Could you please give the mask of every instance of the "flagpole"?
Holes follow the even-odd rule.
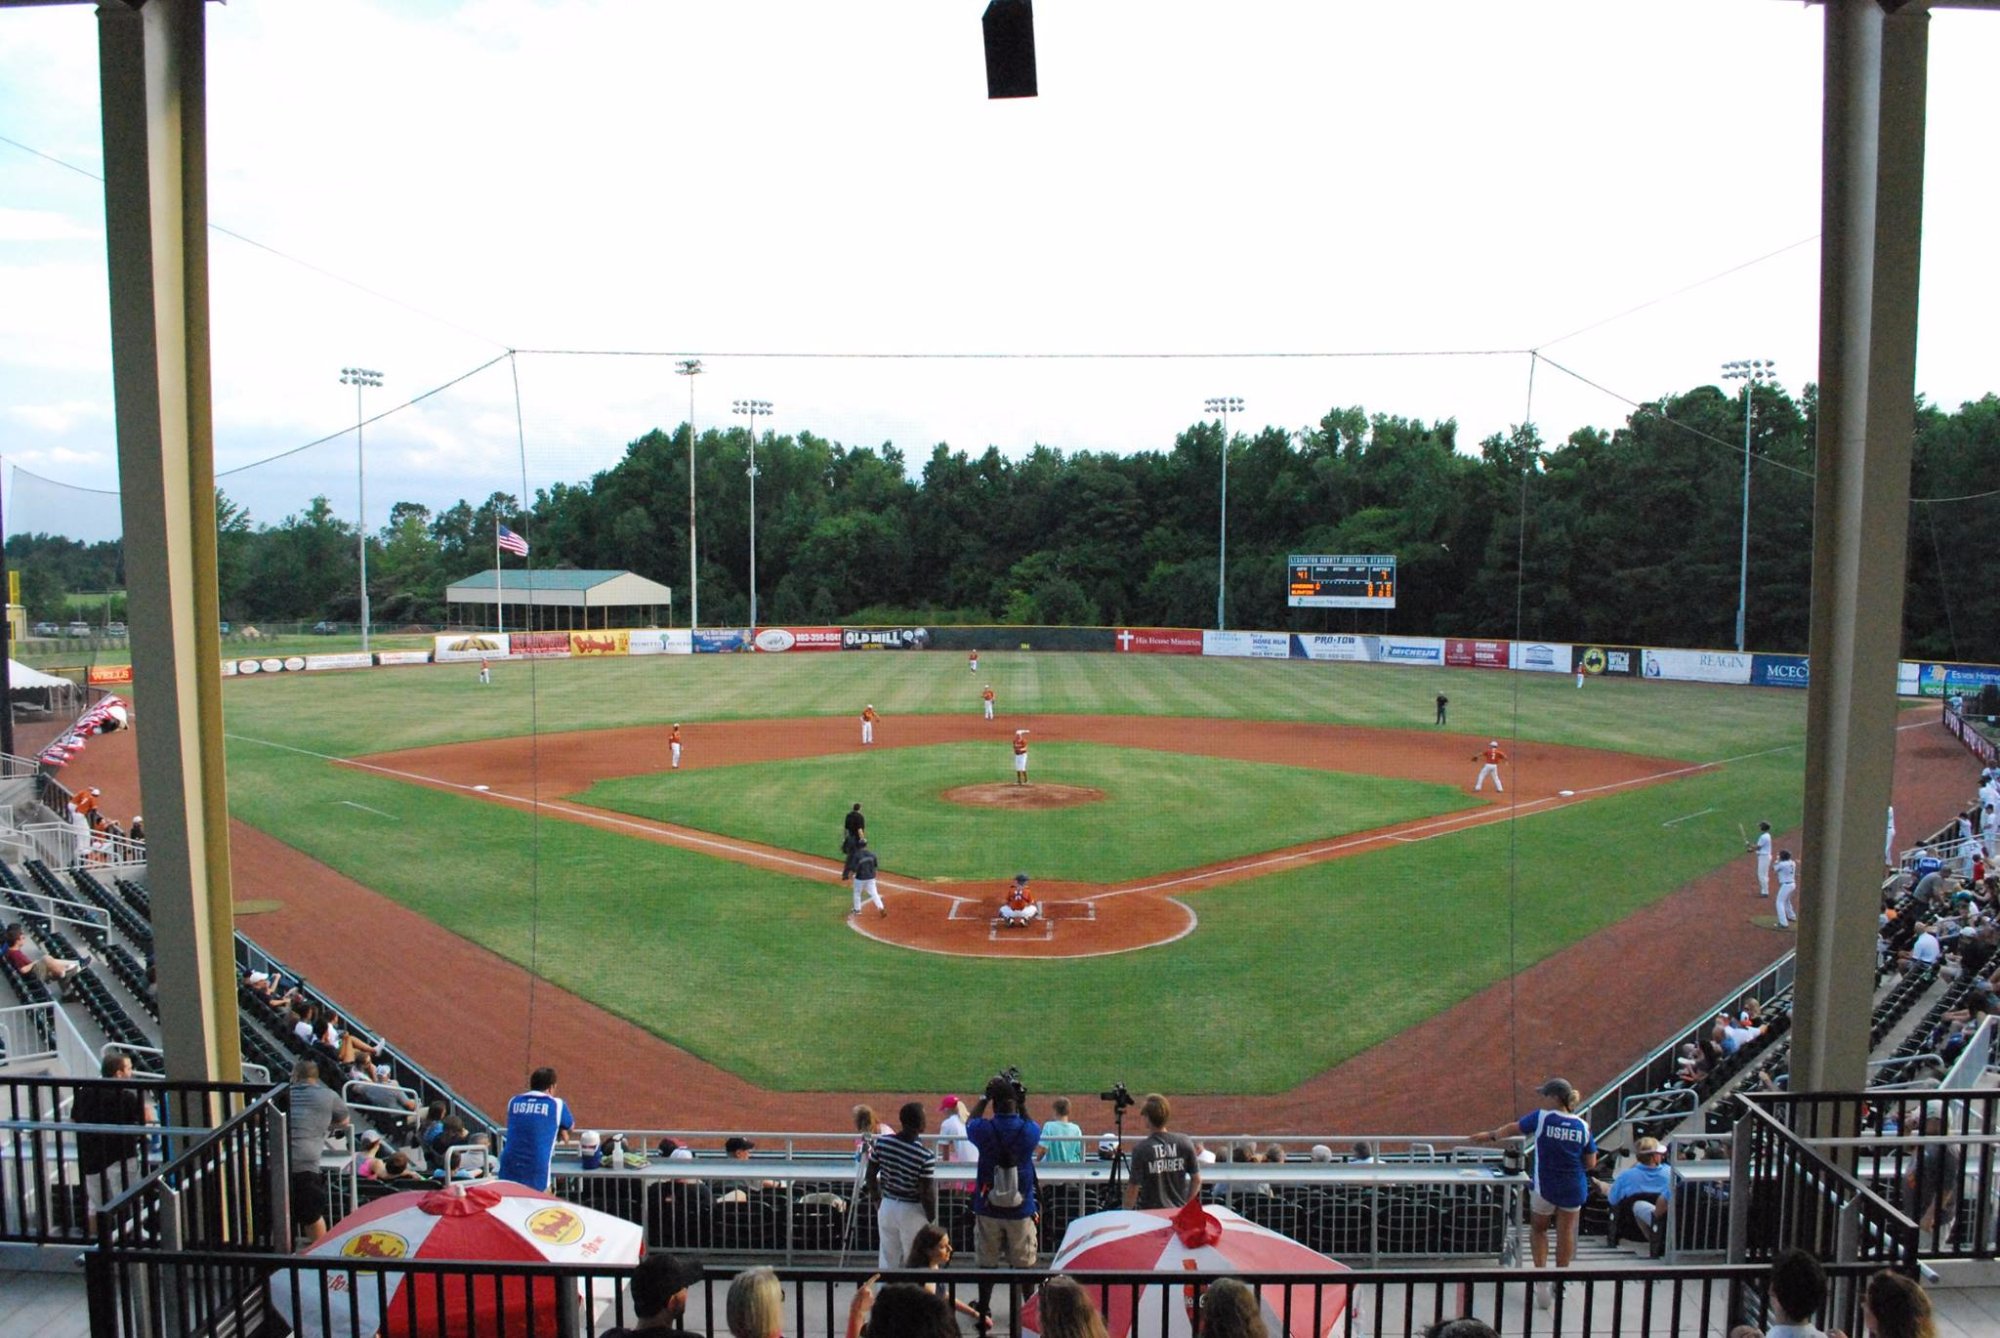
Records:
[[[494,521],[494,530],[496,634],[504,634],[503,575],[501,565],[501,552],[499,540],[499,522],[496,514]]]

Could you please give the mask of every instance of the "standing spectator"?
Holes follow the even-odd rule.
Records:
[[[1614,1240],[1633,1235],[1648,1242],[1654,1258],[1664,1254],[1667,1225],[1666,1220],[1672,1199],[1672,1173],[1664,1165],[1665,1147],[1657,1138],[1647,1136],[1639,1139],[1635,1146],[1635,1164],[1622,1171],[1612,1182],[1608,1197],[1614,1216]]]
[[[630,1290],[635,1323],[628,1327],[616,1327],[605,1331],[600,1338],[631,1338],[635,1335],[681,1329],[688,1289],[702,1280],[703,1266],[700,1261],[663,1253],[651,1253],[634,1270]]]
[[[1572,1113],[1577,1095],[1573,1086],[1562,1078],[1550,1078],[1538,1090],[1545,1102],[1542,1109],[1524,1114],[1518,1121],[1470,1136],[1473,1143],[1494,1143],[1506,1138],[1525,1137],[1532,1142],[1534,1157],[1531,1202],[1531,1243],[1534,1266],[1538,1270],[1548,1267],[1548,1231],[1553,1224],[1556,1237],[1556,1269],[1568,1269],[1574,1254],[1581,1207],[1588,1195],[1588,1171],[1596,1165],[1597,1151],[1587,1123]],[[1548,1282],[1535,1283],[1536,1306],[1546,1309],[1553,1305],[1553,1292]]]
[[[559,1140],[565,1141],[574,1127],[573,1113],[564,1100],[554,1095],[557,1078],[556,1069],[544,1066],[532,1072],[529,1090],[512,1098],[508,1105],[507,1123],[498,1176],[544,1193],[549,1189],[552,1151]]]
[[[1934,1249],[1948,1243],[1953,1228],[1961,1177],[1961,1161],[1954,1145],[1939,1142],[1921,1146],[1903,1176],[1903,1207],[1919,1224],[1922,1242]],[[1944,1102],[1935,1100],[1925,1103],[1921,1133],[1928,1138],[1941,1138],[1948,1132]]]
[[[1869,1278],[1863,1297],[1863,1317],[1869,1338],[1936,1338],[1937,1334],[1930,1301],[1922,1287],[1914,1280],[1885,1269]]]
[[[1256,1294],[1243,1282],[1234,1278],[1223,1278],[1212,1284],[1200,1298],[1200,1334],[1205,1338],[1269,1338],[1261,1304]]]
[[[295,1064],[287,1093],[288,1151],[292,1226],[304,1236],[303,1244],[313,1244],[325,1235],[328,1197],[320,1160],[330,1132],[349,1125],[350,1111],[340,1097],[321,1084],[318,1063],[302,1059]]]
[[[1071,1104],[1068,1098],[1059,1096],[1052,1100],[1053,1119],[1042,1125],[1043,1136],[1039,1151],[1048,1163],[1079,1164],[1083,1161],[1083,1139],[1081,1127],[1070,1121]]]
[[[880,1245],[877,1265],[886,1271],[904,1266],[917,1233],[936,1217],[935,1157],[922,1141],[927,1118],[922,1102],[905,1102],[899,1112],[900,1129],[874,1141],[867,1171],[866,1186],[879,1194],[877,1217]]]
[[[1085,1287],[1069,1276],[1059,1275],[1046,1282],[1038,1294],[1039,1332],[1042,1338],[1108,1338],[1105,1323]]]
[[[86,1185],[90,1223],[88,1229],[94,1233],[95,1216],[146,1174],[141,1139],[135,1135],[80,1133],[76,1137],[78,1166]],[[88,1125],[142,1125],[157,1122],[151,1099],[133,1081],[133,1064],[129,1055],[115,1049],[101,1060],[100,1076],[121,1086],[79,1086],[71,1105],[71,1121]]]
[[[1797,1249],[1787,1249],[1772,1262],[1768,1286],[1769,1309],[1776,1321],[1761,1334],[1751,1325],[1738,1325],[1730,1331],[1730,1338],[1827,1338],[1812,1321],[1814,1315],[1825,1302],[1827,1283],[1823,1268],[1812,1255]]]
[[[939,1131],[939,1160],[947,1162],[970,1162],[976,1159],[977,1151],[967,1139],[966,1108],[959,1096],[951,1095],[943,1099],[939,1108],[942,1118]]]
[[[967,1126],[968,1138],[978,1152],[972,1206],[975,1219],[975,1261],[982,1270],[1005,1266],[1019,1269],[1034,1268],[1039,1251],[1034,1153],[1041,1134],[1040,1126],[1019,1112],[1020,1091],[1016,1079],[1005,1073],[990,1078]],[[979,1310],[982,1316],[990,1317],[990,1283],[979,1284]],[[994,1112],[990,1118],[985,1114],[990,1105]]]
[[[1152,1092],[1144,1098],[1140,1110],[1150,1130],[1131,1157],[1131,1180],[1125,1191],[1126,1208],[1152,1209],[1181,1206],[1199,1195],[1201,1180],[1196,1148],[1187,1136],[1168,1131],[1171,1109],[1166,1096]]]

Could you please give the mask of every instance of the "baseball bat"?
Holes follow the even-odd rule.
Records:
[[[1750,844],[1745,825],[1739,820],[1739,833],[1747,850],[1750,846]]]

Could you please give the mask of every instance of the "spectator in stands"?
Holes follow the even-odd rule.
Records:
[[[550,1185],[550,1163],[556,1143],[569,1140],[575,1126],[573,1113],[564,1100],[553,1093],[558,1080],[555,1068],[543,1066],[532,1071],[529,1090],[510,1099],[499,1176],[545,1193]]]
[[[1914,1280],[1885,1269],[1870,1277],[1863,1293],[1863,1317],[1868,1338],[1935,1338],[1937,1334],[1930,1301],[1922,1286]]]
[[[1329,1145],[1322,1143],[1316,1143],[1309,1148],[1308,1159],[1315,1164],[1330,1164],[1333,1160],[1333,1150]]]
[[[327,1189],[320,1163],[330,1132],[349,1126],[350,1112],[341,1098],[321,1084],[318,1063],[304,1058],[295,1064],[287,1093],[288,1151],[292,1226],[304,1236],[302,1244],[315,1243],[326,1232]]]
[[[867,1172],[866,1186],[879,1194],[877,1216],[879,1243],[878,1266],[886,1270],[903,1266],[919,1233],[936,1217],[935,1155],[922,1143],[927,1117],[922,1101],[906,1102],[899,1111],[900,1129],[875,1141]]]
[[[1755,1027],[1738,1026],[1732,1023],[1727,1014],[1718,1014],[1715,1020],[1714,1037],[1724,1056],[1734,1055],[1744,1046],[1762,1038],[1768,1030],[1768,1024]]]
[[[774,1271],[767,1267],[755,1267],[738,1274],[732,1281],[726,1297],[726,1321],[733,1338],[781,1338],[784,1308],[782,1288]]]
[[[1813,1322],[1813,1316],[1824,1303],[1827,1290],[1826,1278],[1820,1263],[1811,1255],[1799,1249],[1787,1249],[1776,1257],[1771,1266],[1768,1288],[1769,1309],[1776,1321],[1761,1334],[1751,1325],[1738,1325],[1730,1331],[1730,1338],[1827,1338]]]
[[[1260,1159],[1267,1164],[1284,1164],[1288,1158],[1288,1154],[1282,1144],[1273,1142],[1265,1146]]]
[[[1898,953],[1898,960],[1905,974],[1910,974],[1935,967],[1940,960],[1941,946],[1934,923],[1926,921],[1918,924],[1910,948]]]
[[[1613,1214],[1613,1243],[1630,1235],[1649,1242],[1654,1258],[1663,1255],[1666,1241],[1667,1216],[1672,1200],[1672,1174],[1665,1166],[1665,1148],[1658,1138],[1647,1136],[1637,1140],[1634,1151],[1635,1163],[1620,1173],[1612,1182],[1608,1195]]]
[[[427,1183],[426,1179],[412,1166],[410,1157],[405,1153],[400,1151],[391,1154],[383,1163],[382,1180],[386,1183],[398,1183],[409,1182],[413,1184]]]
[[[367,1179],[380,1179],[384,1177],[385,1169],[382,1155],[384,1151],[382,1135],[376,1129],[364,1128],[357,1134],[353,1165],[357,1177]]]
[[[1690,1085],[1698,1083],[1707,1075],[1708,1067],[1698,1042],[1685,1042],[1680,1047],[1676,1063],[1676,1076],[1679,1081]]]
[[[1223,1278],[1209,1286],[1199,1298],[1198,1333],[1204,1338],[1270,1338],[1259,1298],[1244,1282],[1234,1278]]]
[[[942,1119],[939,1131],[938,1153],[940,1162],[971,1162],[977,1159],[977,1151],[966,1137],[966,1119],[968,1112],[962,1100],[955,1094],[942,1099],[939,1109]]]
[[[136,1135],[80,1133],[76,1137],[78,1168],[86,1184],[90,1232],[95,1232],[95,1215],[146,1175],[142,1138]],[[133,1064],[130,1055],[114,1050],[101,1059],[100,1077],[119,1086],[79,1085],[71,1105],[70,1119],[77,1124],[138,1126],[158,1122],[150,1096],[133,1082]]]
[[[1921,1145],[1904,1174],[1902,1207],[1919,1223],[1922,1245],[1948,1242],[1954,1223],[1961,1179],[1961,1162],[1956,1147],[1946,1142]],[[1924,1107],[1921,1131],[1925,1137],[1940,1138],[1947,1134],[1945,1102],[1933,1099]]]
[[[768,1179],[719,1182],[716,1187],[719,1200],[728,1200],[733,1195],[746,1199],[755,1192],[781,1189],[779,1182]],[[750,1155],[756,1145],[752,1139],[740,1136],[732,1136],[725,1141],[724,1150],[728,1160],[748,1163],[751,1159]]]
[[[1587,1123],[1573,1113],[1577,1097],[1574,1087],[1562,1078],[1550,1078],[1538,1089],[1544,1108],[1523,1115],[1520,1120],[1471,1135],[1471,1143],[1494,1143],[1519,1136],[1531,1139],[1534,1154],[1531,1205],[1531,1243],[1534,1266],[1539,1270],[1548,1267],[1548,1232],[1553,1224],[1556,1238],[1555,1267],[1566,1270],[1574,1254],[1581,1207],[1588,1196],[1588,1173],[1596,1164],[1597,1151]],[[1535,1291],[1537,1307],[1547,1309],[1553,1305],[1553,1293],[1549,1283],[1536,1283]]]
[[[632,1315],[637,1322],[628,1327],[606,1329],[600,1338],[625,1338],[644,1333],[662,1333],[681,1327],[681,1316],[686,1313],[688,1289],[702,1280],[702,1261],[669,1254],[648,1254],[632,1272]]]
[[[429,1164],[435,1164],[441,1161],[447,1144],[443,1141],[446,1133],[445,1123],[451,1113],[449,1103],[442,1099],[432,1099],[418,1126],[417,1144]]]
[[[460,1141],[471,1144],[465,1150],[448,1154],[448,1178],[454,1180],[467,1180],[480,1179],[494,1173],[491,1154],[492,1136],[484,1130],[462,1137]]]
[[[1087,1289],[1073,1278],[1062,1274],[1050,1279],[1038,1293],[1039,1332],[1042,1338],[1107,1338],[1106,1326]]]
[[[895,1130],[886,1123],[878,1122],[872,1108],[865,1104],[856,1104],[851,1111],[851,1118],[857,1136],[856,1149],[856,1164],[865,1164],[875,1138],[892,1134]]]
[[[911,1283],[894,1283],[883,1287],[878,1300],[874,1290],[875,1278],[871,1278],[858,1289],[850,1305],[846,1338],[958,1338],[958,1327],[952,1311],[942,1297]]]
[[[1350,1164],[1371,1164],[1375,1162],[1375,1153],[1371,1144],[1365,1141],[1358,1141],[1352,1145],[1348,1159]]]
[[[1070,1120],[1071,1104],[1068,1098],[1059,1096],[1051,1100],[1054,1118],[1042,1124],[1043,1138],[1037,1154],[1050,1163],[1079,1164],[1083,1161],[1083,1138],[1081,1128]]]
[[[142,815],[134,814],[127,835],[134,848],[134,854],[143,860],[145,850],[145,830]]]
[[[925,1223],[914,1236],[908,1253],[899,1266],[906,1269],[939,1271],[949,1265],[953,1255],[953,1249],[947,1233],[935,1224]],[[969,1303],[954,1297],[950,1302],[954,1311],[972,1319],[982,1334],[991,1330],[992,1320]],[[935,1283],[924,1283],[924,1291],[935,1294],[937,1290]],[[1050,1338],[1044,1330],[1043,1338]]]
[[[49,955],[31,956],[27,950],[32,945],[22,926],[18,923],[7,925],[4,932],[5,959],[21,975],[62,987],[70,999],[75,997],[75,974],[92,963],[93,959],[88,953],[74,961]]]
[[[1424,1338],[1498,1338],[1496,1330],[1488,1323],[1475,1317],[1462,1317],[1441,1322],[1424,1330]]]
[[[347,1070],[348,1083],[356,1084],[349,1093],[357,1104],[373,1108],[384,1113],[402,1112],[404,1121],[414,1120],[414,1113],[418,1108],[416,1099],[401,1088],[376,1079],[379,1074],[364,1063],[358,1063]]]
[[[972,1206],[975,1219],[975,1259],[981,1269],[1035,1267],[1039,1251],[1034,1153],[1041,1136],[1040,1126],[1020,1113],[1017,1081],[1006,1073],[990,1078],[967,1126],[967,1137],[978,1152]],[[990,1282],[979,1286],[979,1313],[990,1317]]]
[[[1168,1130],[1172,1110],[1166,1096],[1151,1092],[1141,1102],[1141,1113],[1149,1130],[1132,1154],[1130,1182],[1126,1185],[1124,1207],[1148,1209],[1179,1207],[1200,1195],[1201,1177],[1195,1145],[1186,1135]]]

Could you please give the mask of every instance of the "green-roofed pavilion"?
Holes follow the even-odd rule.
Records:
[[[548,569],[487,569],[450,584],[445,591],[448,604],[485,606],[494,625],[546,628],[634,625],[657,625],[671,618],[672,588],[629,571]]]

